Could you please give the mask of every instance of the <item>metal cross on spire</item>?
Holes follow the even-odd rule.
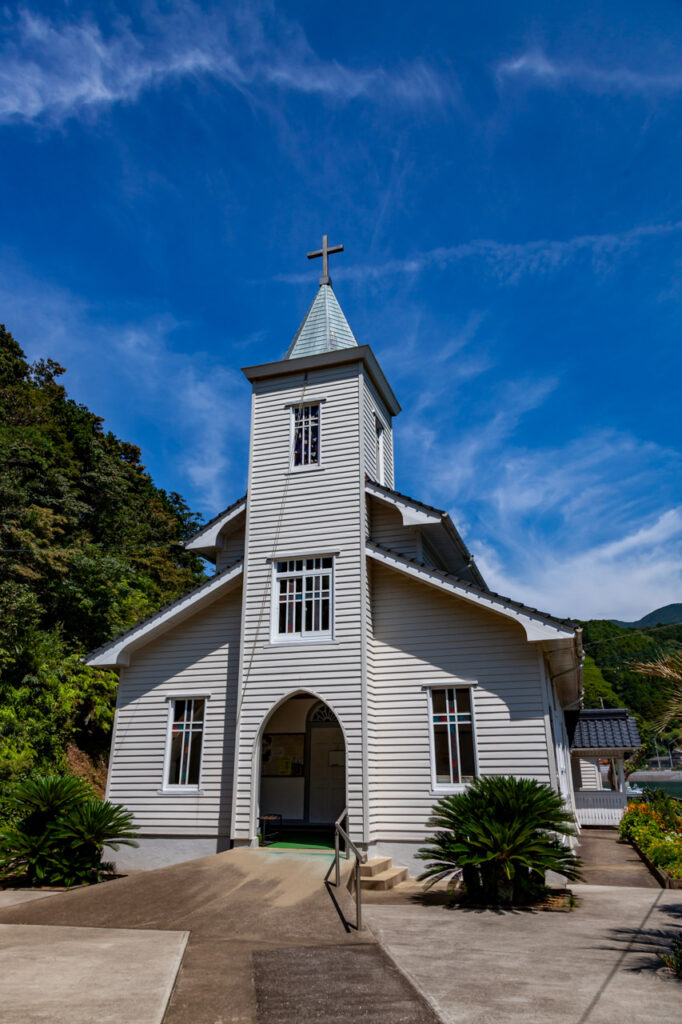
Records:
[[[319,279],[320,285],[325,284],[331,285],[331,279],[329,275],[328,264],[328,256],[337,253],[344,251],[344,245],[328,246],[328,235],[323,235],[322,244],[322,249],[317,251],[307,253],[307,259],[322,257],[322,274]]]

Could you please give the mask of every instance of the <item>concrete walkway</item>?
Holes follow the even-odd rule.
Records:
[[[395,961],[428,998],[447,1024],[624,1024],[678,1024],[682,1018],[682,984],[663,968],[655,952],[666,947],[682,925],[682,891],[628,887],[585,885],[572,887],[581,905],[572,912],[559,912],[447,910],[444,906],[375,904],[365,907],[365,919]]]
[[[660,889],[659,883],[630,844],[620,841],[617,828],[583,828],[577,852],[583,862],[583,872],[587,884]]]
[[[0,1021],[4,1024],[102,1024],[119,1024],[124,1021],[136,1024],[161,1024],[187,941],[187,933],[175,931],[138,931],[122,929],[0,924]]]
[[[323,882],[330,860],[329,855],[247,850],[237,850],[28,903],[0,910],[0,923],[32,926],[37,944],[43,926],[56,937],[62,929],[85,929],[94,939],[120,929],[143,931],[141,941],[155,943],[157,933],[189,932],[189,939],[163,1024],[234,1024],[238,1023],[289,1024],[302,1020],[332,1024],[353,1018],[371,1024],[438,1024],[435,1013],[379,947],[371,932],[347,932]],[[141,953],[131,968],[131,985],[145,981],[148,958]],[[64,963],[65,976],[86,991],[76,958],[70,968]],[[340,912],[353,920],[352,901],[344,888],[339,894]],[[138,1024],[138,1018],[122,1006],[119,1018],[105,1018],[113,1024]],[[3,979],[0,975],[0,1021],[4,1024],[24,1024],[25,1017],[7,1021],[2,1017]],[[67,1020],[68,988],[60,998]],[[91,1021],[104,1019],[93,1007]],[[36,976],[33,987],[41,986]]]

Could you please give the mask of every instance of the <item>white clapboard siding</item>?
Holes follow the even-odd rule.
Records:
[[[245,528],[242,526],[222,540],[223,547],[218,551],[216,561],[216,571],[220,571],[242,558],[245,550]]]
[[[365,471],[371,479],[377,480],[376,451],[376,419],[380,421],[384,427],[383,443],[384,447],[384,478],[383,482],[387,487],[394,488],[393,428],[392,419],[384,403],[367,374],[363,374],[363,399],[362,406],[363,424],[364,458]]]
[[[597,760],[577,757],[573,757],[571,760],[574,783],[575,790],[596,791],[600,791],[603,789],[602,780]]]
[[[398,509],[377,498],[368,497],[371,507],[371,539],[394,552],[409,558],[420,560],[421,552],[418,527],[407,527],[403,525],[402,516]]]
[[[306,382],[301,374],[255,382],[247,518],[248,547],[246,556],[240,715],[238,729],[237,779],[232,834],[237,839],[253,839],[259,787],[257,745],[265,722],[274,707],[291,693],[305,690],[325,700],[336,714],[343,729],[347,748],[347,788],[352,822],[361,823],[363,814],[362,731],[362,638],[359,623],[360,594],[364,575],[364,532],[362,528],[364,482],[361,478],[361,386],[360,364],[309,371]],[[335,554],[334,642],[271,643],[272,557]],[[291,471],[291,403],[322,399],[321,442],[321,468]]]
[[[520,625],[451,597],[376,563],[372,568],[372,635],[369,642],[369,707],[370,831],[372,840],[420,841],[426,834],[426,819],[438,795],[431,790],[430,741],[426,684],[437,682],[447,686],[455,679],[477,679],[474,695],[478,763],[481,774],[513,774],[551,782],[539,658]]]
[[[229,836],[232,791],[241,598],[241,586],[132,655],[130,665],[121,669],[107,798],[132,810],[143,835]],[[207,696],[202,755],[200,793],[162,793],[168,719],[168,696]]]

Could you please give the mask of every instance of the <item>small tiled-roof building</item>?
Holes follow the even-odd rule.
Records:
[[[600,708],[596,709],[568,710],[565,715],[566,724],[571,750],[571,761],[576,812],[579,822],[586,825],[616,825],[627,801],[624,760],[642,746],[635,718],[625,709]]]

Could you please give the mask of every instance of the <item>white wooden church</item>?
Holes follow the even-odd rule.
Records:
[[[393,422],[401,407],[369,345],[359,345],[331,288],[325,236],[319,290],[283,359],[243,369],[252,389],[248,490],[189,540],[188,547],[215,564],[216,572],[207,582],[89,656],[88,665],[114,667],[121,673],[106,796],[131,808],[143,836],[139,850],[120,851],[119,866],[152,867],[198,857],[239,845],[256,846],[266,822],[285,827],[330,825],[347,806],[351,838],[372,856],[387,856],[417,872],[414,854],[427,835],[426,820],[437,797],[462,790],[478,773],[527,775],[552,785],[575,807],[565,710],[580,706],[582,643],[575,625],[491,592],[447,513],[395,490]]]

